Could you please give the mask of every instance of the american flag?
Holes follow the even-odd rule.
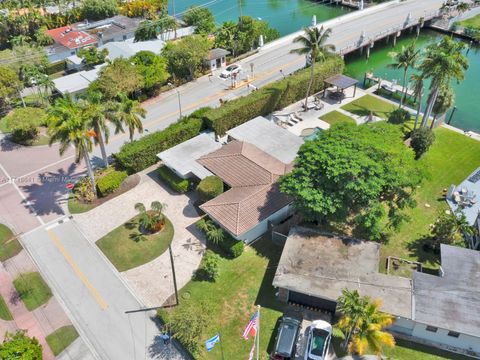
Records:
[[[255,336],[257,331],[258,313],[258,309],[251,318],[244,330],[242,337],[246,340],[248,340],[248,337],[250,333],[253,336]]]

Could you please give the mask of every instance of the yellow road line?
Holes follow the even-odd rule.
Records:
[[[90,292],[96,301],[100,306],[102,310],[108,309],[108,305],[102,297],[90,282],[83,272],[81,270],[78,265],[72,257],[65,248],[54,232],[51,230],[47,230],[50,237],[54,244],[67,261],[77,275]]]

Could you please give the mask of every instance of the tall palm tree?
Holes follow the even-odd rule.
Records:
[[[398,69],[403,69],[402,95],[400,101],[399,107],[402,107],[405,97],[406,87],[407,73],[409,68],[413,68],[419,57],[420,50],[415,48],[415,42],[413,42],[406,46],[402,46],[400,52],[392,52],[388,55],[396,62],[388,65],[388,67]]]
[[[422,75],[418,74],[412,74],[410,78],[410,79],[413,83],[413,94],[417,102],[417,111],[414,124],[413,130],[416,130],[418,122],[422,104],[422,100],[424,91],[424,80]]]
[[[338,324],[340,328],[343,332],[348,334],[346,341],[348,345],[348,352],[363,355],[367,349],[371,349],[377,354],[381,354],[383,346],[393,347],[395,343],[393,336],[387,332],[383,331],[384,328],[390,326],[393,322],[393,317],[380,311],[381,302],[379,300],[371,301],[369,297],[361,297],[357,290],[351,291],[344,289],[341,296],[338,300],[339,306],[339,311],[343,314]]]
[[[323,62],[329,54],[335,50],[335,46],[331,44],[326,44],[326,42],[331,33],[331,29],[324,30],[323,26],[319,29],[317,26],[304,29],[306,34],[297,36],[292,42],[302,44],[303,46],[299,48],[291,50],[292,53],[296,53],[302,55],[307,55],[310,59],[311,65],[311,72],[305,100],[305,108],[307,110],[308,100],[315,76],[314,69],[315,62],[318,61]]]
[[[455,98],[455,94],[453,90],[450,85],[446,85],[441,87],[435,103],[432,109],[432,113],[434,114],[431,125],[430,124],[430,129],[433,129],[438,116],[446,113],[448,109],[452,107],[454,103]]]
[[[462,52],[465,48],[465,44],[454,40],[445,36],[439,44],[435,43],[427,47],[426,55],[419,67],[423,77],[431,79],[430,91],[426,108],[421,125],[422,128],[427,124],[438,96],[440,90],[442,86],[449,86],[454,78],[458,82],[464,79],[464,74],[468,67],[468,60]]]
[[[142,122],[139,118],[145,118],[146,110],[142,108],[139,102],[135,100],[129,99],[125,94],[119,94],[119,101],[116,107],[114,116],[115,116],[119,124],[125,124],[128,128],[130,141],[132,141],[135,130],[138,130],[141,134],[143,131],[143,127]],[[123,127],[119,129],[123,132]]]
[[[60,144],[59,152],[61,156],[72,144],[75,149],[75,160],[78,164],[83,157],[87,168],[87,173],[91,182],[93,191],[96,197],[96,185],[93,170],[91,163],[89,154],[92,150],[93,146],[92,141],[92,135],[90,125],[84,111],[81,106],[74,101],[68,94],[64,97],[57,100],[54,105],[49,109],[47,121],[50,138],[49,146],[58,141]]]

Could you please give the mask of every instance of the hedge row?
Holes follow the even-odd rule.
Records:
[[[162,166],[157,170],[160,178],[166,182],[174,191],[181,193],[186,193],[189,189],[190,184],[189,180],[181,178],[172,171],[166,166]]]
[[[209,111],[205,115],[206,125],[213,130],[219,135],[223,135],[228,130],[258,116],[263,116],[285,107],[305,97],[310,77],[310,68],[298,71],[287,78],[268,85],[244,97],[229,101],[220,107]],[[312,88],[311,94],[324,90],[324,80],[329,77],[343,72],[344,60],[337,56],[332,56],[323,63],[315,65],[315,79]]]
[[[119,165],[130,173],[135,173],[145,169],[153,165],[158,161],[157,154],[194,137],[198,135],[203,128],[203,123],[202,114],[207,110],[203,109],[199,109],[190,115],[184,118],[180,121],[169,126],[164,130],[155,132],[145,136],[140,139],[123,145],[115,157]]]
[[[125,179],[126,179],[128,175],[126,171],[111,170],[105,174],[100,177],[97,181],[97,188],[101,197],[107,196],[117,190]]]

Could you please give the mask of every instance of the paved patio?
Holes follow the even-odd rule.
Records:
[[[201,232],[196,229],[195,222],[200,218],[194,207],[192,200],[189,196],[174,193],[158,180],[156,173],[157,165],[140,173],[140,183],[133,189],[109,201],[86,213],[75,215],[74,219],[88,240],[93,243],[114,229],[138,214],[134,207],[135,203],[142,202],[148,206],[152,201],[159,200],[167,205],[165,213],[174,225],[175,233],[172,243],[178,288],[182,287],[188,282],[199,265],[205,249],[205,241]],[[174,292],[169,253],[167,251],[153,261],[122,273],[123,278],[128,283],[140,300],[148,307],[162,305]]]

